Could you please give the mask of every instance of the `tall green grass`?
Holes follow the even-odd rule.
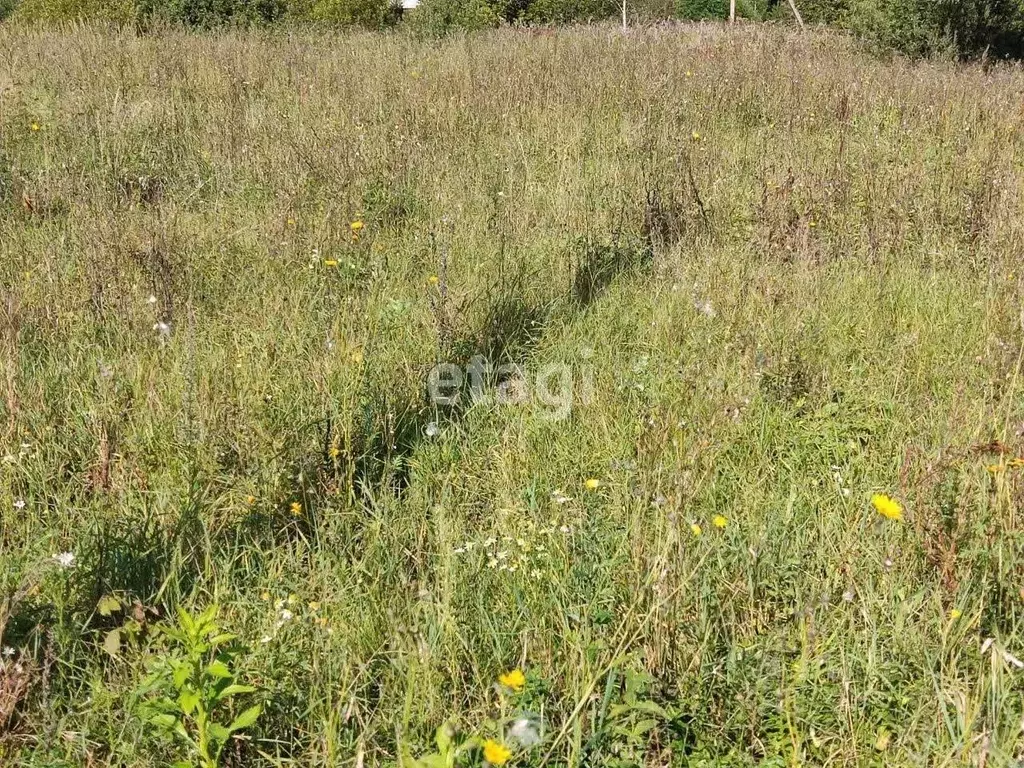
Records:
[[[261,719],[225,751],[229,765],[397,765],[402,745],[421,755],[440,725],[497,736],[482,724],[502,713],[492,683],[510,667],[527,671],[524,705],[543,719],[545,743],[514,760],[521,765],[1006,765],[1021,756],[1021,469],[1021,273],[1022,75],[1014,69],[874,60],[839,36],[711,25],[632,30],[507,31],[428,43],[401,36],[166,32],[153,38],[99,30],[0,28],[0,644],[12,648],[0,673],[3,760],[20,765],[164,765],[180,754],[140,722],[133,699],[155,646],[152,628],[181,605],[194,612],[219,602],[221,624],[245,641],[239,669],[265,704]],[[569,365],[575,399],[570,417],[554,421],[544,402],[437,407],[425,398],[429,371],[439,360],[465,364],[476,352],[524,367],[528,385],[545,365]],[[640,697],[667,713],[638,732],[624,678],[651,675]],[[870,507],[875,492],[899,499],[905,519],[887,522]],[[98,611],[103,596],[115,596],[121,609]]]

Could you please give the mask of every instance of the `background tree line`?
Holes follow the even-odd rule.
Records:
[[[943,54],[967,57],[1020,58],[1024,53],[1024,0],[797,0],[805,21],[846,29],[881,46],[915,55]],[[88,18],[143,25],[164,22],[206,27],[224,24],[261,25],[292,21],[381,28],[396,24],[400,17],[391,0],[0,0],[0,17],[43,21]],[[429,33],[443,33],[452,29],[481,29],[506,23],[555,24],[593,21],[621,16],[621,0],[421,0],[421,7],[407,18],[407,23]],[[729,0],[626,0],[630,18],[640,21],[667,19],[723,19],[729,15]],[[740,17],[756,20],[792,19],[786,0],[736,0]]]

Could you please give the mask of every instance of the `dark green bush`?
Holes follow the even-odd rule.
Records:
[[[478,30],[496,27],[503,18],[497,9],[485,0],[421,0],[420,5],[407,16],[409,25],[417,32],[430,35],[442,35],[454,30]]]
[[[209,27],[225,23],[260,24],[276,21],[284,15],[286,8],[286,0],[137,0],[139,17],[150,19],[159,19],[188,26]]]
[[[954,55],[966,58],[982,56],[1024,58],[1024,0],[796,0],[805,21],[844,28],[884,49],[893,49],[916,56],[935,54]],[[390,24],[396,16],[390,0],[0,0],[0,20],[10,15],[31,20],[96,19],[125,23],[158,19],[189,26],[208,27],[225,23],[250,25],[270,23],[283,18],[335,25],[356,25],[376,29]],[[592,21],[619,16],[622,0],[425,0],[409,17],[410,27],[431,34],[442,34],[452,29],[473,30],[494,27],[501,22],[555,24]],[[670,15],[689,20],[724,19],[728,14],[730,0],[626,0],[631,19],[655,19]],[[790,19],[788,0],[737,0],[737,13],[745,19]]]
[[[292,19],[334,25],[355,25],[370,28],[379,28],[393,21],[393,10],[389,0],[288,0],[288,17]]]
[[[621,4],[616,0],[532,0],[520,13],[518,17],[525,21],[535,23],[566,23],[598,20],[618,16],[621,12]]]
[[[127,23],[136,19],[136,8],[134,0],[21,0],[14,10],[13,17],[34,21],[52,21],[82,19]]]

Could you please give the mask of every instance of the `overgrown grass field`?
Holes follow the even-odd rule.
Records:
[[[0,762],[44,766],[404,766],[464,765],[585,766],[1007,765],[1024,756],[1024,580],[1022,334],[1024,302],[1024,74],[1018,68],[876,59],[839,35],[712,25],[497,32],[425,42],[406,35],[166,31],[149,37],[91,27],[0,27]],[[252,710],[214,756],[200,754],[197,707],[173,669],[214,654],[188,639],[193,617],[216,604],[226,652],[195,679],[218,692],[227,678],[243,687],[218,703],[221,724]],[[473,399],[468,380],[433,398],[439,362],[464,367],[477,355],[489,364]]]

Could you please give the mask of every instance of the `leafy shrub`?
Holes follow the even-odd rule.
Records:
[[[149,19],[158,19],[190,26],[209,27],[225,23],[258,24],[275,21],[283,16],[286,8],[286,0],[139,0],[138,11],[140,16]]]
[[[984,54],[1019,57],[1024,53],[1024,4],[1019,0],[799,0],[798,5],[807,21],[843,27],[882,46],[913,55],[944,53],[968,57]]]
[[[485,0],[426,0],[408,17],[410,25],[415,31],[429,35],[441,35],[456,29],[471,31],[497,27],[502,18],[497,9]]]
[[[945,32],[960,54],[973,56],[988,52],[994,55],[1018,57],[1024,55],[1024,2],[1017,0],[945,0],[929,6],[936,17],[933,22]],[[918,6],[924,5],[923,0],[918,0]]]
[[[584,21],[592,21],[615,16],[620,13],[621,4],[616,0],[536,0],[531,2],[521,15],[524,20],[537,23],[564,23]]]
[[[677,0],[676,7],[676,13],[679,18],[690,20],[700,20],[723,19],[727,18],[729,14],[729,0]],[[764,17],[769,4],[767,0],[737,0],[737,13],[740,17],[748,19],[760,19]]]
[[[288,6],[288,17],[295,19],[333,25],[355,25],[371,28],[380,28],[392,19],[391,4],[386,0],[293,0]]]
[[[122,23],[130,22],[136,18],[136,8],[134,0],[22,0],[14,10],[13,17],[33,21],[54,21],[80,19],[108,21]],[[13,6],[17,0],[0,0]],[[0,10],[0,16],[5,15]]]

